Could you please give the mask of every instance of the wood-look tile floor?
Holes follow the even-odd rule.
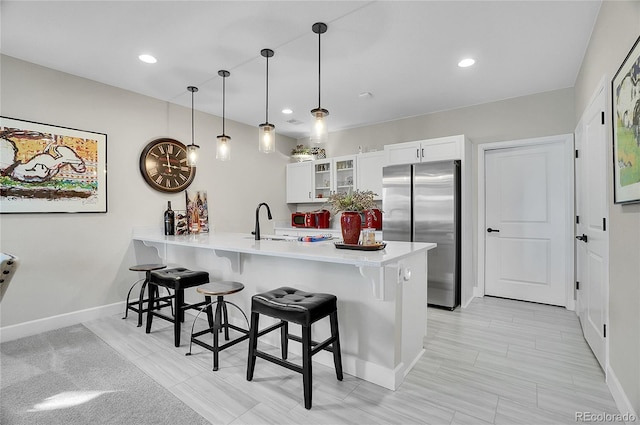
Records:
[[[425,339],[425,354],[395,392],[348,375],[339,383],[333,369],[314,363],[313,378],[313,409],[306,410],[303,404],[301,375],[258,359],[253,382],[245,381],[247,342],[243,342],[220,353],[220,370],[212,372],[212,353],[194,345],[191,356],[187,356],[191,316],[187,316],[183,330],[181,348],[173,347],[173,327],[167,322],[158,319],[149,335],[137,326],[135,314],[124,320],[117,316],[86,322],[85,325],[115,349],[213,424],[550,424],[576,424],[576,412],[619,413],[605,382],[603,373],[584,339],[575,313],[562,308],[490,297],[475,299],[468,308],[452,311],[428,308],[428,335]]]

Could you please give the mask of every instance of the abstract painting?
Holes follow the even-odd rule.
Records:
[[[640,67],[640,48],[639,37],[617,72],[612,81],[613,132],[614,184],[614,202],[618,204],[640,202]]]
[[[107,212],[106,162],[106,134],[80,130],[5,117],[0,117],[0,213],[17,213],[94,212],[103,213]]]

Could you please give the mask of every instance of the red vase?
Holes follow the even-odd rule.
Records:
[[[359,239],[361,230],[361,217],[360,213],[353,211],[346,211],[341,213],[341,225],[343,240],[344,244],[358,244]]]

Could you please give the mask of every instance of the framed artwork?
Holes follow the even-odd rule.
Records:
[[[107,213],[106,149],[107,134],[62,127],[0,116],[0,213],[81,213],[86,212]]]
[[[209,232],[208,215],[208,208],[207,195],[206,191],[185,191],[186,199],[186,211],[189,233],[193,234]]]
[[[639,37],[612,80],[613,138],[614,203],[618,204],[640,202],[640,81],[640,39]]]

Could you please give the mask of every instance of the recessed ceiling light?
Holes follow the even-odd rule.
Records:
[[[358,94],[359,98],[364,98],[362,99],[371,98],[373,96],[371,92],[362,92]]]
[[[468,67],[469,67],[475,64],[475,60],[471,58],[465,58],[458,63],[458,66],[463,68]]]
[[[154,56],[147,54],[142,54],[137,57],[143,62],[153,64],[157,62],[157,60]]]
[[[284,114],[292,114],[293,112],[293,110],[289,108],[285,108],[284,110],[283,108],[281,112]]]

